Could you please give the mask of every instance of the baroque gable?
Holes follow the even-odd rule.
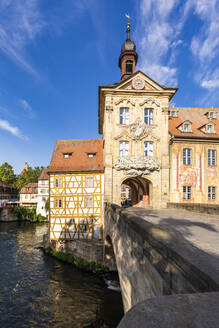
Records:
[[[118,90],[132,90],[155,91],[159,91],[163,90],[163,87],[153,80],[148,76],[142,72],[140,71],[138,71],[129,78],[121,82],[119,82],[115,89]]]

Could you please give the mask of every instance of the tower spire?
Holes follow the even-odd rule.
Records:
[[[137,64],[138,56],[136,52],[136,46],[134,42],[130,40],[130,15],[126,14],[125,15],[128,20],[126,26],[126,40],[123,44],[121,49],[121,53],[119,59],[119,65],[121,72],[121,78],[122,80],[127,78],[134,73],[136,64]]]
[[[128,20],[126,26],[126,30],[127,38],[126,39],[127,41],[130,40],[130,16],[127,14],[125,15]]]

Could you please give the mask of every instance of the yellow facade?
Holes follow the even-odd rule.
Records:
[[[192,140],[186,139],[188,140],[175,140],[170,146],[170,202],[177,203],[187,203],[218,204],[219,200],[219,196],[218,192],[219,188],[218,169],[219,141],[214,141]],[[183,149],[191,149],[191,164],[187,165],[183,163]],[[185,195],[183,195],[183,186],[191,186],[191,199],[185,199]],[[209,163],[209,150],[215,150],[215,163]],[[209,195],[209,187],[215,187],[215,199],[211,199],[211,195]]]
[[[99,173],[95,173],[72,173],[50,174],[50,240],[56,240],[60,239],[64,240],[85,239],[102,239],[103,221],[103,174]]]

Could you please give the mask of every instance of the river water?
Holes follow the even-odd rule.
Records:
[[[12,222],[14,223],[0,223],[0,328],[7,328],[83,328],[102,327],[107,328],[116,327],[123,315],[122,302],[120,292],[108,289],[103,281],[100,277],[90,274],[82,272],[70,265],[61,262],[47,255],[39,248],[42,244],[42,237],[47,228],[46,225],[38,225],[27,223]]]

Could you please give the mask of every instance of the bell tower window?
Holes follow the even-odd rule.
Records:
[[[131,60],[127,60],[129,61],[126,61],[126,73],[133,73],[133,62]]]

